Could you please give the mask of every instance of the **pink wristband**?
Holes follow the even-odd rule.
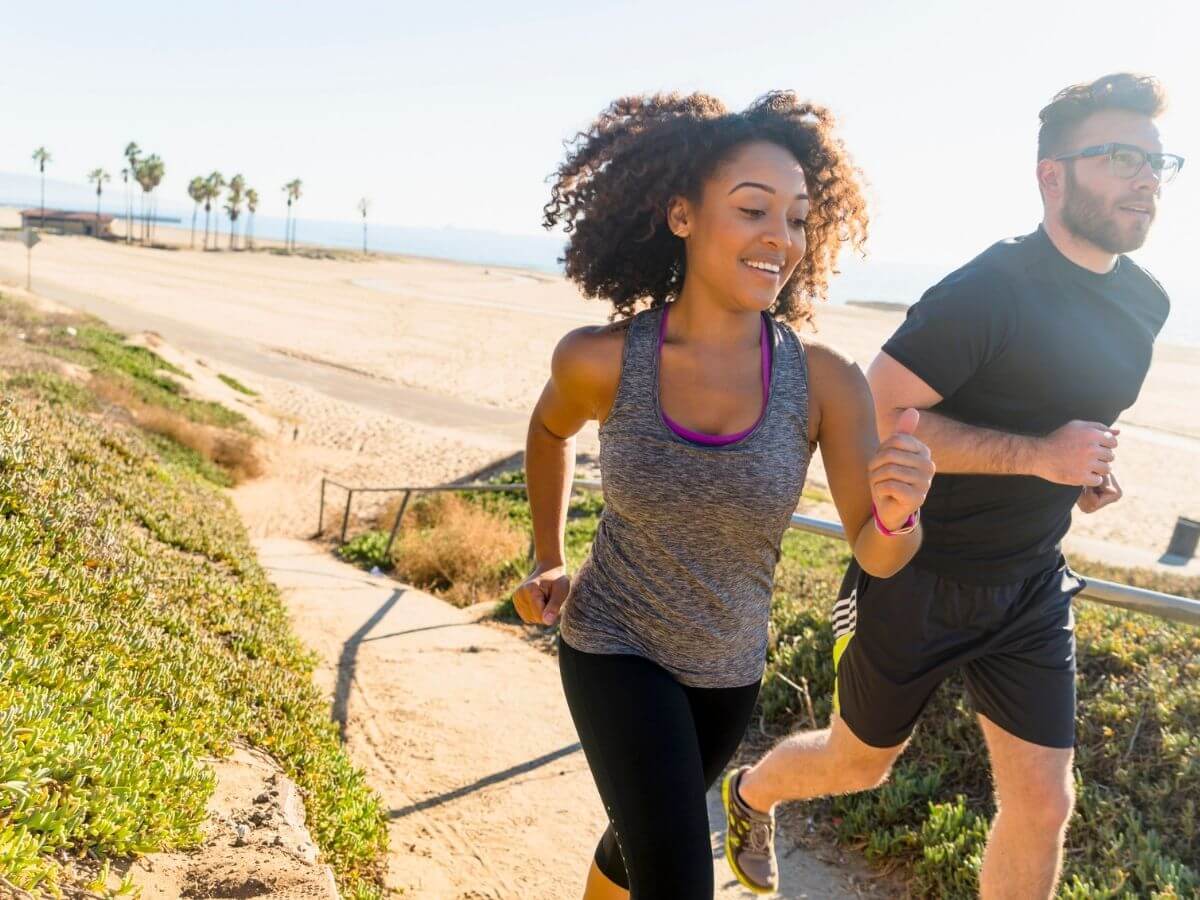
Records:
[[[880,534],[887,536],[897,536],[911,533],[915,528],[919,520],[919,509],[910,514],[901,527],[895,530],[888,529],[881,519],[874,503],[872,503],[872,512],[875,525]]]

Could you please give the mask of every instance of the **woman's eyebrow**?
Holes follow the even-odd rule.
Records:
[[[746,187],[752,187],[760,189],[771,194],[775,194],[776,190],[769,186],[758,182],[744,181],[735,186],[729,193],[731,194],[740,189]]]
[[[756,182],[746,181],[738,184],[728,193],[731,194],[744,187],[751,187],[760,189],[771,194],[777,194],[775,189],[767,185]],[[807,193],[800,193],[796,195],[796,199],[809,199]]]

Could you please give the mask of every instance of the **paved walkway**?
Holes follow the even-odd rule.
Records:
[[[508,630],[473,621],[470,615],[422,592],[338,562],[322,548],[300,541],[269,539],[258,543],[260,560],[283,591],[297,634],[323,658],[316,679],[330,695],[333,718],[341,724],[351,755],[366,771],[391,813],[389,885],[418,898],[570,898],[579,896],[594,844],[604,824],[601,807],[564,702],[555,660]],[[848,870],[827,864],[800,848],[783,855],[785,898],[850,898],[864,896]],[[717,898],[752,897],[734,881],[719,851],[723,834],[713,831]],[[710,818],[720,825],[720,802],[713,791],[709,798]]]

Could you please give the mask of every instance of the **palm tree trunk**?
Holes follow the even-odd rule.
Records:
[[[97,191],[97,201],[95,225],[95,236],[99,238],[100,230],[100,217],[101,195],[101,188],[98,182]]]
[[[40,162],[39,167],[41,178],[41,195],[40,228],[44,230],[45,214],[45,190],[44,167],[44,162]]]

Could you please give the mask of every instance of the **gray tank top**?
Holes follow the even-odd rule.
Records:
[[[561,636],[572,648],[589,653],[640,655],[662,666],[685,685],[709,688],[745,686],[761,679],[766,655],[770,601],[782,537],[799,500],[809,462],[807,365],[803,346],[792,328],[770,318],[772,355],[769,396],[757,425],[742,440],[722,446],[703,446],[680,437],[664,422],[659,399],[658,330],[663,310],[661,306],[635,315],[627,329],[618,390],[610,413],[599,430],[604,507],[590,555],[576,574],[561,620]]]

